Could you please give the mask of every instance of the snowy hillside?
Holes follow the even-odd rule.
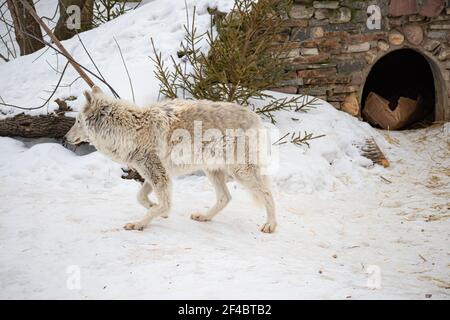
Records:
[[[144,1],[137,10],[132,10],[112,21],[88,32],[79,34],[82,40],[104,77],[119,94],[122,98],[132,101],[132,94],[118,48],[113,38],[119,43],[132,78],[135,94],[136,104],[147,104],[156,100],[158,96],[158,84],[153,79],[153,63],[149,57],[152,53],[150,38],[154,39],[155,43],[166,59],[171,55],[175,55],[184,36],[183,26],[186,22],[186,13],[183,0],[179,0],[180,5],[169,5],[167,0]],[[42,55],[45,48],[34,53],[0,65],[0,96],[4,102],[25,107],[40,105],[49,94],[44,90],[52,90],[58,81],[60,75],[51,68],[61,72],[66,60],[60,55],[56,56],[52,49],[48,50]],[[197,13],[196,22],[199,32],[209,29],[210,17],[207,11],[208,4],[226,12],[233,5],[233,0],[217,0],[213,1],[201,0],[188,0],[188,11],[192,14],[195,5]],[[62,82],[62,87],[56,92],[55,97],[61,97],[73,95],[78,96],[89,87],[80,79],[68,87],[63,87],[73,82],[79,76],[72,68],[68,68]],[[87,68],[95,72],[95,68],[76,36],[72,38],[62,42],[74,59]],[[51,3],[56,4],[57,0],[42,0],[36,9],[43,14],[51,15]],[[22,110],[1,106],[0,119],[9,116],[22,112]],[[40,114],[50,112],[57,108],[57,103],[51,102],[47,108],[30,111],[29,114]],[[83,101],[78,100],[71,104],[75,109],[82,105]],[[33,70],[33,73],[19,72],[16,70]]]
[[[311,148],[286,143],[280,146],[279,169],[271,177],[276,202],[279,227],[274,234],[263,234],[258,230],[265,217],[263,210],[254,205],[245,191],[234,182],[228,183],[233,198],[228,207],[211,222],[201,223],[188,219],[191,213],[210,207],[214,201],[214,190],[203,175],[191,175],[176,178],[173,183],[173,207],[169,219],[156,219],[145,231],[124,231],[122,225],[142,216],[146,210],[136,202],[137,182],[120,179],[121,167],[97,152],[79,156],[56,141],[37,144],[0,136],[0,298],[51,298],[226,299],[306,299],[449,298],[450,282],[449,261],[450,127],[448,123],[424,129],[399,132],[379,131],[322,101],[308,113],[280,112],[275,115],[280,133],[306,131],[326,137],[311,141]],[[153,76],[150,35],[165,56],[176,53],[183,35],[182,26],[186,19],[184,7],[167,5],[166,0],[148,1],[138,9],[81,36],[103,74],[124,99],[133,99],[114,38],[120,43],[133,80],[137,104],[146,104],[158,100],[158,85]],[[46,62],[56,66],[56,57],[49,51],[38,59],[40,52],[0,65],[0,96],[7,102],[31,107],[42,101],[38,98],[58,80]],[[390,159],[391,167],[383,168],[360,156],[357,146],[372,136]],[[188,0],[189,10],[197,5],[199,27],[206,28],[209,22],[206,7],[217,5],[226,12],[233,1]],[[93,68],[75,37],[63,43],[83,65]],[[57,96],[80,95],[87,87],[80,79],[70,87],[58,89]],[[5,117],[17,114],[18,110],[1,107]],[[77,77],[69,67],[64,82],[70,82]],[[85,100],[80,97],[73,107],[78,108]],[[46,113],[46,108],[31,113]],[[49,111],[57,107],[51,103]]]

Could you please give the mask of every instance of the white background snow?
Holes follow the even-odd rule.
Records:
[[[449,212],[450,206],[449,124],[438,124],[425,129],[400,132],[379,131],[323,102],[308,113],[281,112],[275,115],[281,134],[298,130],[327,135],[311,142],[311,148],[285,144],[280,147],[279,171],[271,177],[277,206],[279,225],[275,234],[263,234],[258,230],[265,217],[263,210],[254,206],[245,191],[233,182],[228,183],[234,200],[212,222],[200,223],[189,219],[190,213],[207,208],[214,203],[214,191],[204,176],[194,175],[176,178],[173,184],[173,208],[169,218],[154,220],[144,232],[122,230],[123,225],[142,216],[146,211],[134,199],[140,183],[121,179],[122,168],[97,152],[81,156],[63,147],[56,141],[36,144],[0,136],[0,298],[34,298],[103,299],[110,298],[191,299],[277,299],[281,298],[340,299],[402,299],[449,298],[450,270]],[[182,26],[185,21],[184,0],[172,6],[166,0],[153,0],[105,25],[80,35],[103,74],[122,97],[131,100],[131,93],[113,36],[120,43],[133,80],[138,104],[147,104],[158,100],[158,85],[153,76],[150,41],[151,35],[165,57],[176,52],[183,35]],[[56,57],[49,51],[35,61],[41,51],[0,65],[0,96],[7,102],[25,106],[35,106],[59,77],[46,63],[56,64]],[[370,166],[370,161],[360,156],[356,146],[372,135],[391,161],[391,167]],[[197,5],[199,29],[208,27],[207,5],[218,5],[223,10],[230,9],[230,1],[190,0],[188,4],[190,12]],[[78,61],[93,68],[75,37],[63,43]],[[79,95],[87,86],[80,80],[68,88],[59,89],[56,96]],[[37,10],[43,15],[53,10],[52,1],[41,0]],[[2,107],[3,117],[15,115],[19,110]],[[70,67],[64,81],[70,82],[77,77]],[[81,97],[72,106],[76,109],[84,102]],[[41,109],[30,113],[45,113],[48,109]],[[57,107],[50,103],[48,112]]]

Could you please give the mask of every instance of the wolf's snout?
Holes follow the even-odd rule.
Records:
[[[67,133],[62,139],[62,144],[63,146],[72,145],[77,145],[81,143],[82,142],[80,138],[78,137],[74,137],[74,136]]]

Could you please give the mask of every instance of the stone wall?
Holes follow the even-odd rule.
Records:
[[[420,0],[402,0],[402,2],[390,0],[354,1],[350,0],[330,1],[295,0],[290,16],[286,21],[286,33],[282,36],[292,42],[294,48],[291,53],[290,80],[283,82],[276,90],[288,93],[305,93],[324,99],[336,107],[357,116],[360,112],[361,95],[365,80],[375,62],[390,51],[402,48],[412,48],[422,53],[434,62],[444,82],[445,100],[450,96],[450,9],[446,1]],[[380,10],[380,26],[368,23],[368,18],[373,24],[378,12],[367,13],[369,5],[376,5]],[[448,105],[440,107],[446,108],[445,116],[448,120]]]

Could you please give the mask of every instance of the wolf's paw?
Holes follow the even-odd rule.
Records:
[[[276,222],[267,222],[261,227],[261,231],[265,233],[273,233],[275,231],[276,227]]]
[[[164,214],[163,214],[159,217],[163,217],[162,218],[166,219],[170,216],[169,215],[168,213]]]
[[[142,231],[144,229],[144,225],[140,224],[142,223],[137,222],[135,223],[127,223],[123,228],[126,230],[135,230]]]
[[[149,200],[148,201],[144,200],[143,200],[140,202],[142,206],[143,206],[147,209],[149,209],[157,204]]]
[[[195,213],[191,214],[191,219],[194,220],[202,222],[209,221],[211,220],[211,218],[203,214],[199,213]]]

